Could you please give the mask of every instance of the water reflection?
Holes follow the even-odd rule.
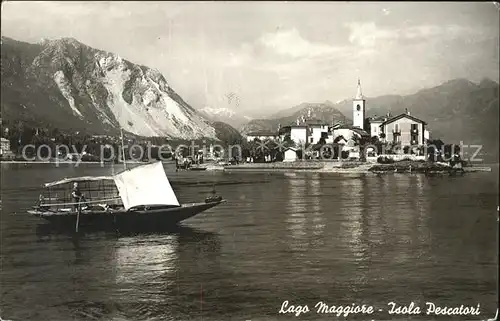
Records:
[[[323,210],[321,207],[321,178],[319,174],[314,174],[308,181],[309,189],[308,187],[309,192],[312,197],[311,202],[311,211],[313,226],[313,235],[317,237],[321,236],[324,232],[325,225],[323,215]]]
[[[206,288],[213,288],[205,276],[211,275],[214,280],[225,274],[220,262],[220,241],[217,234],[184,227],[178,233],[166,235],[151,235],[145,238],[134,237],[121,239],[117,246],[117,291],[114,291],[114,300],[118,302],[119,306],[127,309],[127,317],[136,320],[152,317],[160,319],[170,319],[174,317],[184,315],[187,320],[199,315],[200,294],[204,284]]]
[[[342,239],[347,241],[347,245],[354,256],[356,261],[365,260],[367,249],[362,239],[363,227],[363,219],[362,215],[363,213],[362,205],[365,198],[365,184],[363,184],[364,180],[355,178],[356,179],[342,179],[340,182],[342,189],[342,194],[347,195],[342,198],[344,204],[340,207],[342,219],[341,227]]]
[[[387,177],[381,176],[366,179],[365,181],[367,192],[365,196],[363,207],[365,211],[364,219],[366,223],[365,238],[368,239],[371,247],[371,252],[372,256],[376,256],[377,247],[384,244],[386,235],[385,230],[385,223],[383,215],[383,207],[385,202],[383,200],[383,188],[386,184]]]
[[[175,272],[177,263],[178,235],[167,235],[165,236],[152,236],[139,239],[135,237],[120,238],[116,245],[116,282],[126,287],[128,283],[133,283],[137,282],[136,277],[143,279],[149,284],[160,273],[162,274]]]
[[[306,178],[300,176],[299,178],[289,179],[288,184],[289,189],[288,196],[288,203],[286,207],[287,217],[286,224],[292,238],[291,246],[294,251],[299,251],[303,245],[302,242],[306,235],[305,227],[307,210],[305,198],[306,192]]]
[[[180,226],[164,229],[160,232],[157,230],[109,233],[98,232],[76,233],[52,228],[48,225],[40,225],[37,229],[38,242],[44,243],[44,248],[60,258],[48,256],[36,266],[38,270],[47,272],[47,277],[56,277],[50,282],[56,287],[64,286],[65,290],[53,291],[63,296],[51,298],[52,307],[49,311],[67,309],[67,319],[78,318],[100,319],[121,318],[132,320],[143,320],[152,317],[170,318],[174,315],[180,315],[184,300],[189,297],[191,301],[199,295],[198,283],[191,284],[192,280],[201,279],[207,273],[216,275],[222,273],[218,262],[220,255],[220,242],[217,234],[187,227]],[[50,272],[52,264],[62,260],[68,262],[65,269]],[[115,303],[111,305],[107,304],[110,300]]]
[[[417,216],[416,214],[417,219],[416,223],[418,240],[422,246],[427,245],[430,241],[431,236],[430,231],[428,225],[428,219],[430,211],[429,202],[426,194],[424,189],[427,182],[424,175],[416,175],[416,194],[415,198],[416,200]],[[420,250],[419,257],[424,253],[422,247]]]

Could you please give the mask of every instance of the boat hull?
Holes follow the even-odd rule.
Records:
[[[106,229],[111,228],[125,229],[142,228],[156,226],[167,226],[174,225],[180,222],[218,205],[225,201],[221,200],[216,202],[204,203],[183,204],[179,207],[156,209],[127,211],[89,212],[83,212],[79,215],[78,222],[78,227],[81,228],[89,227]],[[75,229],[78,215],[75,212],[65,213],[43,212],[36,210],[27,212],[35,216],[42,218],[55,225],[67,227]]]

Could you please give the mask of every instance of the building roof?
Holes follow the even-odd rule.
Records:
[[[340,135],[334,139],[334,143],[338,143],[337,144],[341,141],[339,140],[344,140],[346,142],[348,141],[344,136]]]
[[[387,116],[372,116],[374,117],[370,117],[370,122],[383,122],[387,120]]]
[[[332,127],[335,129],[350,129],[354,126],[350,125],[343,124],[339,124]]]
[[[370,135],[365,131],[360,128],[359,128],[354,127],[350,129],[355,132],[361,136],[366,136],[370,137]]]
[[[246,136],[278,136],[278,133],[276,132],[260,131],[256,131],[258,132],[251,132],[246,134]]]
[[[328,123],[325,122],[321,120],[317,119],[309,119],[311,120],[306,120],[306,124],[309,126],[328,126]]]
[[[342,125],[338,127],[333,128],[336,129],[347,129],[351,130],[361,136],[370,136],[367,132],[358,127],[355,127],[351,125]]]
[[[407,113],[403,113],[399,115],[391,118],[387,120],[380,124],[380,126],[382,126],[393,122],[398,120],[402,118],[408,118],[416,122],[424,124],[428,124],[426,122],[413,116],[407,114]]]

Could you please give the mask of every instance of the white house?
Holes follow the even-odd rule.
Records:
[[[10,150],[10,141],[8,139],[1,137],[0,139],[1,143],[0,148],[0,155],[2,155],[6,154],[6,155],[11,153]]]
[[[429,131],[426,129],[424,129],[424,140],[426,141],[430,139],[430,131]]]
[[[381,131],[380,126],[383,122],[387,120],[387,117],[371,117],[369,120],[370,127],[369,129],[369,133],[371,137],[376,136],[376,137],[380,137]]]
[[[311,121],[307,123],[308,129],[308,143],[313,144],[314,144],[318,143],[322,136],[327,140],[328,138],[329,128],[328,124],[318,121]]]
[[[284,157],[283,162],[292,162],[297,161],[298,157],[297,156],[297,150],[294,148],[287,148],[284,153]]]
[[[399,143],[403,146],[420,145],[425,145],[426,142],[425,133],[426,122],[413,116],[412,117],[408,111],[407,112],[391,118],[383,122],[380,126],[381,132],[385,134],[385,141],[389,143]]]
[[[305,125],[292,125],[288,126],[283,126],[280,130],[279,136],[281,140],[285,140],[285,139],[288,135],[292,141],[293,140],[297,146],[298,147],[306,143],[307,142],[308,132],[308,127]]]
[[[295,126],[291,126],[290,136],[291,138],[296,144],[301,145],[305,144],[307,141],[307,126],[303,125],[293,125]]]

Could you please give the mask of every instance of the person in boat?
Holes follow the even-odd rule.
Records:
[[[74,206],[75,210],[78,210],[79,206],[78,202],[79,203],[80,203],[84,201],[84,197],[79,187],[79,185],[76,181],[73,185],[72,195],[74,203],[75,203]]]

